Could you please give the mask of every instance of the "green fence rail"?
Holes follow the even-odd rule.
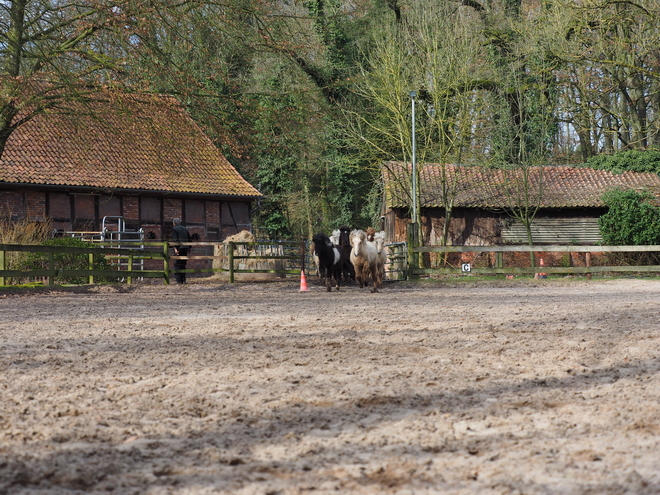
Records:
[[[53,285],[56,279],[79,277],[87,278],[88,283],[94,283],[97,277],[125,279],[127,283],[132,283],[134,277],[149,278],[163,278],[165,282],[169,284],[169,262],[167,250],[167,243],[142,243],[140,249],[128,248],[106,247],[102,244],[95,244],[88,247],[75,247],[32,245],[0,244],[0,286],[6,285],[8,279],[27,279],[46,278],[48,285]],[[7,269],[8,259],[8,254],[13,252],[34,253],[42,253],[48,257],[44,262],[48,268],[24,269]],[[56,267],[59,255],[85,255],[87,259],[87,268],[76,268]],[[135,270],[136,264],[145,260],[159,260],[164,267],[160,270]],[[95,262],[95,255],[101,255],[110,263],[109,268],[99,269]]]
[[[468,271],[472,274],[582,274],[617,272],[630,272],[649,273],[660,272],[660,264],[642,265],[635,264],[605,265],[595,266],[590,263],[592,253],[656,253],[660,255],[660,245],[636,246],[606,246],[548,245],[525,246],[519,245],[507,245],[505,246],[430,246],[414,247],[410,249],[415,258],[424,253],[495,253],[495,266],[489,267],[472,266],[468,263],[463,263],[457,267],[421,268],[418,260],[413,259],[409,266],[409,277],[416,277],[420,275],[449,274],[464,274]],[[526,252],[538,255],[545,253],[586,253],[586,266],[532,266],[528,267],[514,266],[505,267],[503,261],[503,253]],[[465,264],[469,265],[466,270]]]
[[[134,278],[162,278],[165,283],[169,283],[171,275],[177,273],[191,274],[195,273],[212,274],[220,272],[228,273],[230,282],[234,283],[236,274],[273,274],[277,276],[299,275],[310,252],[305,242],[270,241],[250,242],[238,242],[223,244],[216,242],[189,242],[176,244],[191,248],[187,256],[175,256],[171,251],[172,244],[167,242],[122,241],[121,245],[131,247],[117,247],[117,241],[110,242],[95,242],[88,247],[78,247],[0,244],[0,286],[6,285],[8,280],[47,279],[47,285],[54,285],[56,280],[82,276],[91,284],[100,277],[116,279],[132,283]],[[9,252],[44,253],[48,258],[42,262],[48,267],[29,269],[8,269]],[[71,254],[87,255],[87,266],[75,268],[57,267],[58,257]],[[210,268],[193,267],[182,270],[172,270],[173,261],[177,259],[208,262]],[[112,267],[101,270],[94,261],[94,255],[102,255]],[[144,269],[145,260],[157,260],[158,268]],[[199,254],[205,251],[213,250],[213,254]]]
[[[192,242],[179,244],[191,247],[188,256],[175,256],[170,253],[171,244],[167,242],[140,242],[133,247],[116,247],[116,243],[97,243],[84,247],[0,244],[0,286],[6,285],[9,280],[46,279],[48,285],[53,285],[57,279],[84,278],[91,284],[102,277],[132,283],[135,278],[162,278],[165,283],[170,283],[172,261],[178,259],[210,262],[211,268],[192,267],[182,271],[189,274],[227,272],[229,282],[235,283],[237,274],[272,274],[282,277],[292,275],[299,276],[302,268],[311,268],[308,242],[277,241],[235,242],[224,244],[216,242]],[[568,246],[562,245],[540,246],[432,246],[412,247],[401,244],[389,245],[388,276],[392,280],[439,274],[466,274],[465,264],[470,274],[506,274],[513,275],[536,274],[586,274],[615,272],[660,273],[660,264],[611,264],[597,266],[589,262],[593,253],[653,253],[660,256],[660,246]],[[586,266],[504,266],[504,253],[586,253]],[[424,253],[495,253],[493,266],[479,266],[464,262],[459,266],[421,267],[418,258]],[[7,269],[11,252],[43,253],[45,267],[34,269]],[[70,254],[87,256],[87,267],[73,269],[56,265],[59,256]],[[95,263],[95,255],[102,255],[110,264],[110,268],[100,269]],[[144,269],[146,260],[155,260],[149,269]],[[198,254],[205,249],[207,254]],[[213,254],[208,254],[212,246]]]

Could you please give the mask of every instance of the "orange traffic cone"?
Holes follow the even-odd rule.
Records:
[[[546,279],[547,277],[547,273],[544,273],[542,272],[538,274],[540,279]],[[540,266],[543,267],[544,267],[544,259],[542,258],[540,258]]]
[[[305,291],[309,291],[309,290],[304,272],[304,270],[301,270],[301,274],[300,289],[301,292]]]

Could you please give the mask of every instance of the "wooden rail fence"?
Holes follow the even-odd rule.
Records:
[[[9,278],[22,279],[29,278],[46,278],[48,285],[54,285],[55,278],[85,277],[91,285],[95,281],[95,277],[125,278],[128,283],[132,282],[133,277],[150,277],[163,278],[167,284],[169,280],[169,261],[166,246],[162,243],[152,243],[148,246],[143,243],[143,249],[105,247],[101,244],[95,244],[88,247],[75,247],[32,245],[0,244],[0,286],[4,286]],[[43,253],[47,255],[47,268],[27,269],[7,269],[8,252]],[[87,268],[55,268],[57,256],[68,254],[87,255]],[[155,259],[163,262],[163,270],[134,270],[137,260]],[[95,255],[105,255],[109,260],[125,260],[123,271],[121,262],[113,264],[107,269],[99,269],[95,264]]]
[[[208,273],[227,272],[229,281],[234,284],[236,274],[271,274],[284,277],[291,275],[299,276],[301,269],[311,267],[309,247],[306,242],[262,241],[258,242],[231,242],[224,245],[217,242],[192,242],[179,244],[191,247],[189,255],[184,257],[170,254],[170,242],[141,242],[133,248],[116,247],[116,243],[95,243],[88,248],[56,246],[0,244],[0,286],[6,285],[8,279],[18,280],[44,278],[50,286],[58,279],[85,277],[90,284],[103,277],[132,283],[134,278],[162,278],[165,283],[170,283],[172,261],[178,259],[211,262],[211,268],[187,268],[186,273]],[[390,246],[390,257],[386,268],[390,279],[414,278],[424,275],[465,273],[465,266],[425,268],[420,267],[419,256],[425,253],[494,253],[495,261],[491,266],[470,266],[470,274],[585,274],[615,272],[660,273],[660,264],[643,265],[635,264],[605,265],[595,266],[589,262],[592,253],[660,253],[660,246],[592,246],[558,245],[540,246],[430,246],[414,247],[398,244]],[[504,266],[504,253],[586,253],[586,266]],[[7,269],[8,254],[12,252],[44,253],[46,268],[24,269]],[[83,268],[56,267],[57,256],[66,254],[87,255],[87,266]],[[94,257],[100,254],[112,263],[109,268],[101,269],[95,265]],[[145,260],[153,260],[151,269],[144,269]],[[213,254],[199,254],[200,248],[208,252],[213,246]]]
[[[423,253],[495,253],[495,267],[470,267],[470,273],[479,274],[534,274],[538,273],[555,274],[585,274],[615,272],[636,272],[647,273],[660,272],[660,265],[611,265],[593,266],[590,262],[590,255],[594,253],[631,253],[635,252],[660,253],[660,245],[636,246],[611,246],[543,245],[529,246],[517,245],[508,245],[504,246],[426,246],[409,248],[410,257],[409,270],[409,275],[413,277],[425,274],[458,274],[464,272],[464,266],[454,267],[420,268],[419,255]],[[503,261],[503,254],[508,252],[551,253],[586,253],[586,266],[536,266],[524,267],[516,266],[505,267]]]
[[[124,280],[131,284],[134,278],[162,278],[165,283],[169,283],[171,274],[178,273],[171,269],[174,260],[179,259],[210,262],[211,268],[190,268],[180,271],[189,274],[227,272],[231,283],[235,282],[235,275],[241,273],[267,273],[280,276],[299,275],[308,251],[305,242],[268,241],[258,242],[231,242],[226,245],[216,242],[191,242],[177,244],[190,247],[189,256],[175,256],[170,251],[171,243],[165,242],[125,241],[120,245],[129,247],[117,247],[117,241],[111,242],[96,242],[87,247],[0,244],[0,286],[6,285],[8,279],[47,279],[47,285],[54,285],[56,279],[83,277],[91,284],[100,277]],[[10,252],[43,253],[48,257],[45,261],[47,268],[19,269],[7,269],[8,256]],[[59,255],[87,255],[87,266],[75,268],[55,267]],[[94,262],[94,256],[102,255],[112,265],[106,269],[100,269]],[[144,269],[145,260],[156,260],[157,268]],[[199,254],[200,250],[207,251],[213,248],[213,254]]]

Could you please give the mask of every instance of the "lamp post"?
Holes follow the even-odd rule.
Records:
[[[416,91],[410,91],[409,95],[410,95],[412,107],[412,153],[411,157],[412,169],[412,223],[416,225],[417,223],[417,181],[416,158],[416,146],[415,123],[415,99],[417,95]]]

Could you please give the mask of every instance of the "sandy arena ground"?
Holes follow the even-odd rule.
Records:
[[[197,282],[184,286],[144,285],[0,294],[0,494],[71,494],[75,493],[284,495],[291,494],[660,494],[660,278],[606,280],[562,279],[464,283],[390,284],[377,295],[353,286],[329,295],[314,279],[309,292],[300,293],[298,280],[273,283],[210,284]]]

